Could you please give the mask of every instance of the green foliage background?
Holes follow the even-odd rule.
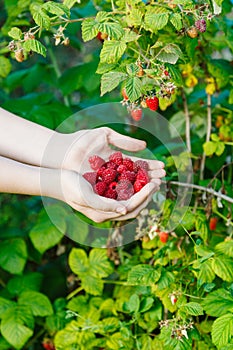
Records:
[[[39,350],[46,341],[51,350],[54,343],[57,350],[86,349],[126,349],[207,350],[214,349],[229,350],[233,348],[233,275],[232,204],[208,194],[203,204],[203,193],[195,192],[190,207],[174,232],[169,232],[169,240],[163,244],[157,235],[153,238],[148,235],[156,220],[162,229],[172,210],[176,191],[175,186],[163,204],[161,214],[153,203],[137,229],[144,235],[142,239],[123,247],[107,249],[90,248],[75,243],[65,235],[69,229],[69,225],[73,225],[75,234],[89,235],[89,226],[78,219],[71,223],[66,221],[66,209],[54,205],[53,213],[59,222],[60,231],[51,223],[42,205],[41,198],[1,194],[0,239],[0,350],[21,349]],[[121,83],[125,84],[131,101],[135,101],[151,89],[151,83],[138,79],[136,63],[140,55],[134,45],[138,38],[118,42],[126,22],[129,28],[142,26],[141,20],[145,5],[143,1],[128,1],[126,10],[124,1],[115,2],[121,12],[113,15],[112,3],[108,1],[77,1],[68,0],[63,3],[23,0],[6,0],[1,4],[0,19],[1,26],[0,43],[0,99],[2,107],[22,117],[53,129],[73,113],[96,104],[121,100],[120,91]],[[139,42],[143,51],[148,42],[162,40],[164,44],[175,43],[179,48],[172,51],[172,56],[177,55],[177,64],[171,61],[171,51],[165,58],[165,64],[178,88],[172,100],[160,100],[160,106],[166,118],[171,120],[185,140],[185,104],[189,107],[191,143],[195,185],[208,187],[232,197],[232,32],[231,2],[217,0],[217,4],[222,7],[222,13],[207,25],[207,32],[195,39],[178,36],[180,22],[177,16],[158,13],[151,13],[152,19],[144,17],[146,25],[141,29]],[[34,20],[39,27],[36,39],[40,44],[31,41],[23,43],[26,59],[21,63],[15,61],[14,55],[7,47],[13,36],[16,41],[21,38],[22,33],[35,26]],[[60,15],[68,15],[71,7],[71,20],[80,19],[68,25],[65,32],[70,41],[70,46],[54,45],[54,36],[60,25],[49,26],[50,21],[56,22]],[[186,154],[174,159],[162,148],[160,158],[165,161],[168,181],[176,180],[176,166],[186,167]],[[211,90],[212,108],[211,139],[206,140],[207,88],[208,83]],[[203,144],[207,158],[205,164],[204,178],[200,180],[200,164],[203,153]],[[111,40],[102,43],[95,38],[99,31],[107,32]],[[209,219],[214,216],[219,219],[215,230],[209,229]],[[195,6],[195,1],[172,1],[184,6]],[[177,221],[182,217],[182,207],[177,213]],[[188,26],[192,26],[192,18],[188,18]],[[156,64],[153,55],[148,58]],[[162,4],[155,1],[150,6]],[[200,83],[191,84],[196,78]],[[30,49],[35,53],[28,56]],[[178,300],[172,304],[172,297]],[[143,128],[143,120],[138,124]]]

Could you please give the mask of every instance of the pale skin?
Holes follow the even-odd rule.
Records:
[[[151,182],[127,201],[117,201],[102,197],[94,193],[90,184],[80,174],[91,170],[88,163],[90,155],[97,154],[105,159],[114,151],[108,145],[115,146],[124,150],[135,152],[143,150],[147,144],[143,141],[124,136],[106,127],[90,130],[83,130],[68,134],[62,134],[16,116],[0,108],[0,192],[33,195],[41,195],[57,199],[65,202],[91,219],[96,222],[102,222],[108,220],[125,220],[135,217],[147,204],[154,192],[158,190],[161,183],[161,178],[165,176],[164,163],[154,160],[148,160]]]

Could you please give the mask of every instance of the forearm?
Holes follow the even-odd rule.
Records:
[[[46,196],[59,199],[58,193],[57,189],[60,181],[59,170],[53,169],[41,168],[24,164],[4,157],[0,156],[0,192],[9,193],[21,194],[28,195],[39,195]]]
[[[59,167],[58,161],[57,157],[53,157],[51,152],[51,156],[46,157],[47,147],[51,139],[53,140],[52,147],[56,152],[60,152],[60,148],[63,148],[63,135],[47,128],[14,115],[0,107],[0,155],[9,158],[28,164],[53,168]]]

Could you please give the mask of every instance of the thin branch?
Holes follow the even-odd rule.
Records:
[[[209,93],[207,96],[207,129],[206,138],[206,142],[208,142],[210,141],[211,129],[211,117],[212,119],[211,110],[211,96]],[[203,155],[200,168],[200,180],[203,180],[204,178],[204,173],[206,157],[205,153],[203,153]]]
[[[233,203],[233,198],[232,198],[214,190],[214,189],[201,186],[193,184],[177,182],[175,181],[169,181],[169,185],[170,184],[183,187],[196,189],[213,195],[227,201],[227,202],[232,203]],[[165,183],[167,182],[162,182]]]
[[[186,143],[188,151],[191,153],[191,145],[190,128],[190,115],[189,113],[187,99],[183,88],[182,91],[182,97],[184,109],[186,125]]]

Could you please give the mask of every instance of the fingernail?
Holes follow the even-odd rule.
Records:
[[[115,210],[119,213],[125,215],[127,211],[125,207],[119,207]]]

